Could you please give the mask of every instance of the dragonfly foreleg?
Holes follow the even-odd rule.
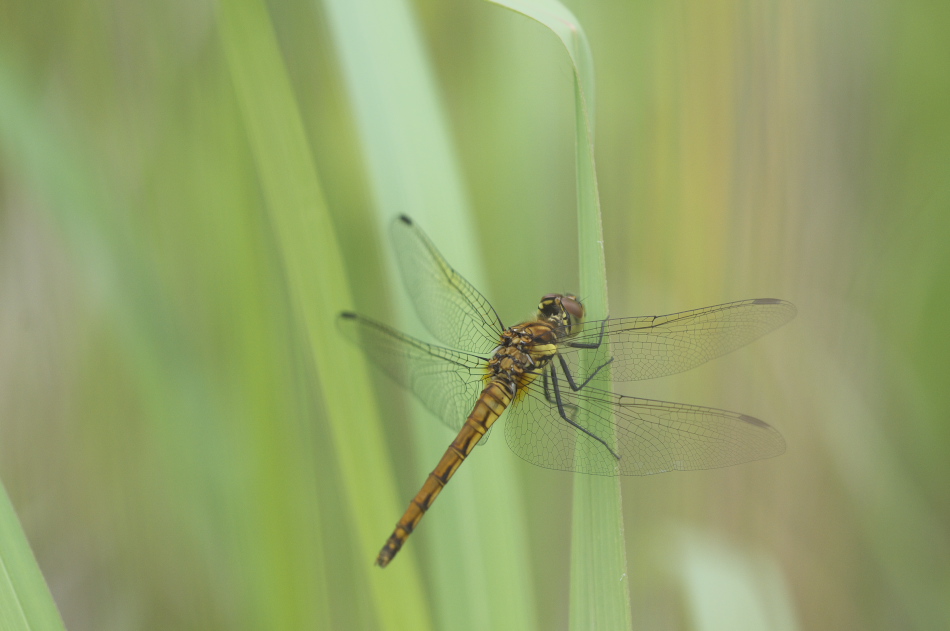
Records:
[[[582,389],[596,376],[599,371],[614,361],[613,356],[608,360],[596,368],[581,385],[578,386],[574,381],[572,374],[563,356],[559,352],[557,356],[568,383],[572,390],[576,392]]]
[[[569,424],[600,443],[619,461],[620,457],[611,447],[608,443],[601,438],[580,425],[568,416],[561,395],[556,374],[556,370],[552,364],[551,369],[551,381],[556,403],[560,416]]]
[[[606,319],[601,322],[599,336],[596,343],[572,343],[568,341],[566,345],[573,348],[586,349],[595,349],[599,348],[603,340],[605,327],[607,321]]]

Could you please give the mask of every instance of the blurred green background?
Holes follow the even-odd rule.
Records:
[[[572,68],[557,39],[535,22],[482,1],[351,2],[297,0],[196,2],[0,0],[0,475],[68,629],[568,628],[572,475],[535,468],[512,456],[499,433],[472,456],[390,569],[371,568],[373,556],[452,436],[333,340],[332,317],[345,307],[415,330],[385,253],[385,222],[414,157],[385,152],[401,131],[430,162],[430,146],[445,150],[414,215],[462,273],[476,280],[507,324],[529,316],[542,293],[577,290]],[[950,625],[950,246],[950,4],[923,0],[730,2],[568,1],[591,41],[597,76],[596,148],[612,316],[660,314],[752,297],[782,297],[799,306],[796,321],[745,349],[681,376],[621,386],[619,392],[743,411],[774,423],[789,443],[782,458],[727,469],[622,480],[627,564],[634,629],[936,629]],[[292,240],[283,199],[324,218],[311,251]],[[348,419],[333,412],[354,399],[367,411]],[[316,299],[300,298],[309,273]],[[465,223],[445,219],[443,200]],[[332,267],[338,247],[346,275]],[[351,388],[327,387],[335,374]],[[366,468],[355,466],[364,439]]]

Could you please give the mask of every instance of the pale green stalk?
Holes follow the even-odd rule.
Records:
[[[408,556],[385,574],[370,566],[382,542],[380,524],[394,523],[400,508],[395,500],[394,477],[373,400],[365,394],[371,389],[361,363],[342,359],[356,357],[334,327],[337,313],[352,306],[340,252],[304,128],[266,8],[257,0],[227,0],[220,4],[221,36],[286,274],[289,291],[314,363],[352,517],[360,556],[353,562],[365,565],[366,580],[376,607],[376,629],[428,629],[431,625],[416,563]]]
[[[570,611],[570,628],[575,631],[630,628],[631,624],[619,478],[580,475],[575,477],[572,538]],[[548,27],[561,41],[570,55],[574,68],[575,117],[580,289],[590,319],[605,318],[608,313],[606,278],[599,199],[594,162],[593,135],[594,88],[593,63],[588,42],[575,16],[556,0],[534,0],[516,1],[488,0],[534,19]]]
[[[0,628],[4,631],[65,629],[63,623],[8,497],[5,488],[0,483]]]
[[[389,224],[399,213],[411,216],[427,232],[455,268],[485,291],[474,224],[447,124],[423,44],[408,3],[401,0],[323,0],[351,102],[374,195],[380,233],[386,243]],[[531,629],[537,626],[523,503],[514,468],[514,459],[496,430],[494,438],[469,457],[394,563],[385,570],[386,577],[402,563],[411,562],[422,546],[428,546],[433,600],[438,629]],[[414,441],[422,458],[416,470],[420,486],[453,437],[418,406],[414,406]],[[378,521],[380,547],[386,534],[381,530],[394,524],[411,497],[403,496],[399,508]],[[401,280],[393,273],[388,280],[396,298],[405,298]]]
[[[135,366],[134,379],[143,399],[142,410],[147,419],[156,421],[147,429],[163,449],[173,444],[183,456],[165,473],[169,487],[175,488],[177,500],[195,514],[205,509],[209,496],[232,509],[234,485],[217,485],[209,480],[193,477],[192,458],[210,458],[200,442],[180,432],[182,427],[194,428],[226,416],[227,404],[215,396],[215,390],[192,356],[182,351],[184,335],[167,307],[168,302],[136,234],[123,232],[117,222],[113,199],[87,165],[91,160],[54,121],[38,105],[41,96],[28,87],[29,82],[0,59],[0,145],[14,157],[19,175],[41,202],[37,207],[49,214],[63,235],[91,303],[104,307],[104,314],[131,366]],[[268,596],[261,595],[262,589],[239,596],[242,617],[249,626],[269,625],[281,629],[281,616],[287,619],[287,599],[281,594],[281,580],[299,579],[286,574],[287,558],[278,558],[284,547],[278,536],[255,540],[253,552],[265,561],[255,568],[260,585],[273,585]],[[233,577],[235,590],[243,590],[242,558],[233,566],[216,557],[221,573]],[[269,524],[255,530],[257,535],[282,517],[262,510],[251,513]],[[322,587],[300,606],[304,611],[324,595]],[[170,538],[180,535],[177,521],[161,533]],[[232,533],[225,527],[214,534],[226,542]],[[216,436],[216,443],[231,446],[230,436]],[[237,517],[238,528],[256,520]],[[87,420],[79,413],[72,419],[79,424]],[[267,488],[267,499],[280,495]],[[247,512],[247,502],[241,503],[241,515]],[[132,545],[146,547],[138,539]],[[325,623],[310,628],[328,628]]]

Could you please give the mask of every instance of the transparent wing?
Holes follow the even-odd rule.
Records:
[[[611,358],[609,376],[617,382],[656,378],[688,370],[745,345],[783,325],[795,317],[797,310],[791,303],[777,299],[752,299],[667,315],[623,318],[586,322],[572,334],[563,337],[559,349],[577,383],[584,382],[590,370],[581,365],[578,346],[596,344],[603,337],[601,346],[589,355],[589,366],[596,368]],[[594,381],[602,381],[609,373],[595,375]]]
[[[405,216],[401,216],[392,222],[391,234],[404,283],[419,317],[435,338],[447,346],[475,353],[489,353],[498,343],[504,327],[492,306],[484,296],[450,266],[421,229]]]
[[[508,445],[518,456],[531,463],[546,468],[600,475],[646,475],[675,470],[696,470],[723,467],[776,456],[785,452],[785,442],[779,432],[761,420],[742,414],[711,408],[628,397],[587,388],[576,393],[562,386],[560,390],[563,405],[569,416],[592,434],[605,440],[612,434],[617,437],[613,453],[597,440],[571,425],[560,416],[557,404],[548,401],[539,382],[531,386],[522,400],[507,412],[505,434]]]
[[[457,432],[465,422],[484,386],[483,379],[486,369],[487,358],[435,346],[401,333],[380,323],[347,311],[337,318],[338,327],[345,337],[360,347],[373,363],[397,383],[411,390],[420,401],[447,426]]]

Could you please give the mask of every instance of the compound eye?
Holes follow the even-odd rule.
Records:
[[[565,311],[577,321],[583,320],[585,313],[584,308],[580,302],[575,296],[566,295],[561,297],[561,304]]]

